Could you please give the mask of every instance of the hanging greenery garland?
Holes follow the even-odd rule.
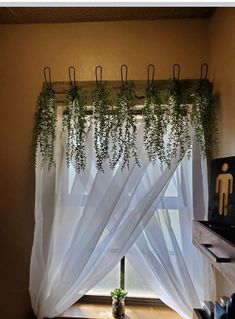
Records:
[[[71,87],[67,95],[67,100],[63,115],[62,125],[63,131],[67,133],[66,152],[66,162],[68,167],[74,158],[74,163],[75,171],[78,173],[86,168],[86,151],[85,153],[86,145],[86,139],[89,128],[88,122],[86,118],[86,95],[80,87],[75,85]]]
[[[125,167],[129,168],[131,158],[133,158],[136,164],[140,166],[137,153],[136,139],[137,129],[136,117],[134,113],[135,101],[135,94],[133,82],[124,81],[117,96],[117,100],[116,107],[113,107],[113,112],[111,134],[112,145],[110,166],[114,168],[122,156],[122,169]]]
[[[194,129],[196,138],[198,143],[200,147],[201,154],[205,157],[209,154],[214,150],[215,151],[217,144],[217,130],[215,109],[213,104],[212,93],[212,86],[207,79],[202,79],[198,81],[198,82],[191,96],[192,100],[191,122]]]
[[[114,169],[117,164],[121,158],[123,153],[123,120],[124,122],[123,110],[119,107],[118,106],[118,102],[117,102],[111,106],[110,119],[111,124],[110,131],[110,142],[111,146],[109,160],[109,165],[111,169]]]
[[[55,146],[55,130],[56,122],[55,99],[55,95],[54,91],[50,88],[46,88],[44,87],[38,98],[36,108],[34,119],[33,138],[32,145],[33,153],[35,157],[35,161],[37,162],[36,156],[37,154],[37,150],[39,150],[41,155],[41,165],[47,164],[49,170],[55,163],[55,156],[54,152]]]
[[[110,125],[111,125],[109,112],[111,107],[111,101],[110,94],[107,92],[103,83],[99,82],[93,94],[93,98],[94,110],[93,114],[94,120],[94,146],[96,154],[96,166],[98,170],[104,172],[103,165],[105,161],[109,159],[109,141]]]
[[[168,105],[170,112],[170,124],[171,130],[169,135],[168,150],[168,154],[170,154],[170,157],[176,157],[177,153],[181,159],[185,155],[186,151],[189,157],[190,156],[191,146],[191,138],[189,132],[189,125],[188,110],[187,106],[184,102],[184,96],[181,89],[179,79],[173,78],[169,83],[169,89],[168,87],[169,92]]]
[[[148,77],[148,87],[145,92],[145,100],[142,112],[144,123],[144,144],[149,161],[154,164],[159,160],[162,167],[165,163],[170,168],[172,158],[178,157],[182,158],[187,152],[188,158],[191,154],[191,125],[195,132],[195,135],[200,147],[201,154],[205,156],[217,146],[217,129],[215,111],[212,96],[212,85],[205,77],[196,82],[196,86],[184,87],[179,80],[180,65],[175,64],[173,68],[173,78],[168,84],[168,88],[160,91],[154,81],[154,65],[148,65],[153,67],[153,73],[151,85]],[[96,166],[98,170],[104,172],[104,163],[109,160],[109,165],[113,170],[120,161],[121,168],[129,168],[131,160],[140,167],[136,142],[137,134],[136,96],[133,82],[127,81],[127,65],[122,65],[121,70],[122,85],[117,95],[115,104],[102,81],[102,66],[96,67],[96,89],[92,92],[93,104],[94,144],[96,155]],[[66,161],[68,166],[73,160],[76,172],[79,173],[86,168],[86,141],[91,122],[87,103],[88,99],[83,89],[75,84],[75,67],[69,67],[69,73],[71,86],[67,96],[67,100],[63,114],[62,126],[63,132],[67,132],[66,153]],[[39,150],[41,166],[45,164],[50,168],[55,165],[55,150],[56,124],[55,93],[51,87],[50,67],[44,68],[45,85],[38,98],[36,107],[32,146],[34,156]],[[123,68],[126,68],[126,79],[123,81]],[[100,68],[100,80],[97,79],[97,72]],[[72,69],[74,73],[74,81],[71,80],[71,73]],[[178,65],[178,78],[174,73]],[[47,81],[46,69],[49,73],[49,82]],[[191,112],[188,105],[192,105]]]
[[[154,164],[159,160],[162,166],[164,164],[169,164],[169,158],[166,153],[165,148],[165,144],[164,137],[166,133],[169,120],[169,117],[167,105],[163,103],[159,90],[157,89],[156,82],[152,82],[154,83],[146,89],[145,100],[144,106],[142,111],[143,115],[144,123],[144,143],[147,153],[149,161]]]

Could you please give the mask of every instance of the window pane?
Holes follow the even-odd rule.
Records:
[[[86,294],[91,295],[97,295],[110,296],[110,292],[114,289],[119,287],[120,285],[120,265],[118,264],[109,274],[94,287]]]
[[[169,197],[176,196],[178,195],[177,186],[176,188],[176,183],[174,181],[174,176],[169,183],[169,184],[164,194],[164,197]]]
[[[174,233],[176,239],[181,250],[182,248],[181,231],[180,227],[180,223],[179,210],[177,209],[170,209],[166,211],[167,210],[162,209],[158,209],[157,216],[159,219],[161,223],[161,227],[163,232],[164,240],[169,252],[173,253],[174,249],[172,246],[172,240],[170,235],[168,226],[165,220],[166,216],[166,214],[169,214],[170,221],[171,223],[171,227]]]
[[[158,298],[156,294],[148,286],[144,281],[143,278],[138,275],[138,274],[126,258],[125,261],[125,274],[126,272],[125,279],[125,290],[128,291],[128,296],[132,297],[151,298]]]

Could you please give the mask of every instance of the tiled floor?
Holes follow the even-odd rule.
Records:
[[[126,308],[126,319],[183,319],[179,315],[172,310],[167,307],[161,306],[149,306],[131,305],[127,305]],[[113,319],[112,315],[111,306],[107,305],[95,304],[97,305],[89,304],[76,304],[61,315],[61,317],[78,318],[82,318],[107,319]]]

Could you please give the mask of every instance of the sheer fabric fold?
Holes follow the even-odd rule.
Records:
[[[212,296],[206,283],[209,277],[212,283],[214,281],[212,272],[208,263],[192,244],[192,223],[193,219],[205,219],[207,203],[207,198],[205,190],[207,187],[206,164],[206,160],[201,160],[198,146],[194,142],[193,157],[189,160],[184,158],[178,166],[171,179],[168,188],[162,197],[156,212],[127,254],[127,258],[146,282],[161,300],[180,314],[184,318],[193,318],[193,308],[199,308],[201,300],[211,300]],[[174,208],[169,200],[169,192],[172,197],[178,200]],[[193,204],[200,197],[200,202],[195,208]],[[197,178],[192,177],[196,173]]]

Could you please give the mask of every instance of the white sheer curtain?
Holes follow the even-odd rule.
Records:
[[[35,313],[39,319],[47,317],[51,318],[57,316],[63,312],[81,297],[106,275],[118,262],[124,256],[143,230],[153,215],[161,200],[168,183],[179,163],[179,159],[175,159],[170,169],[161,169],[148,163],[142,144],[143,126],[139,123],[138,135],[137,140],[140,152],[141,169],[132,162],[129,170],[118,168],[113,171],[106,165],[104,174],[96,171],[95,164],[95,157],[92,146],[92,129],[89,134],[87,146],[87,166],[84,172],[76,175],[72,167],[67,169],[63,142],[60,138],[61,122],[59,120],[56,150],[57,154],[57,168],[49,171],[44,167],[36,166],[36,177],[35,232],[31,259],[30,280],[30,290],[32,305]],[[40,163],[40,154],[38,159]]]
[[[62,313],[109,273],[122,257],[128,253],[128,257],[134,266],[162,300],[186,318],[190,318],[193,306],[198,306],[203,297],[203,292],[205,288],[202,271],[204,262],[198,252],[193,248],[191,235],[192,219],[200,216],[193,212],[193,205],[202,219],[205,215],[207,198],[203,195],[207,193],[205,162],[201,162],[197,144],[193,149],[193,161],[175,159],[170,169],[149,165],[143,146],[143,124],[139,122],[137,139],[141,169],[132,162],[129,170],[118,167],[113,171],[106,165],[104,173],[97,172],[95,165],[95,154],[92,146],[93,132],[89,133],[87,145],[87,165],[85,171],[77,175],[72,166],[67,168],[64,147],[65,142],[61,136],[61,116],[58,116],[56,153],[57,166],[49,171],[46,167],[37,166],[36,171],[35,231],[31,260],[30,279],[30,291],[33,310],[39,319],[55,317]],[[166,192],[169,182],[177,193],[180,229],[176,230],[171,220],[170,205],[166,199]],[[140,257],[136,260],[136,251]],[[40,153],[37,160],[40,164]],[[209,268],[206,275],[210,273]]]
[[[140,276],[142,276],[148,284],[161,300],[179,313],[183,318],[193,318],[192,310],[196,307],[200,307],[200,301],[214,298],[209,290],[210,285],[206,285],[210,278],[213,282],[213,275],[209,264],[192,244],[192,219],[203,219],[206,217],[207,205],[207,176],[206,161],[201,159],[197,144],[194,143],[192,159],[184,158],[171,178],[169,185],[162,197],[157,210],[137,240],[128,252],[127,257]]]

